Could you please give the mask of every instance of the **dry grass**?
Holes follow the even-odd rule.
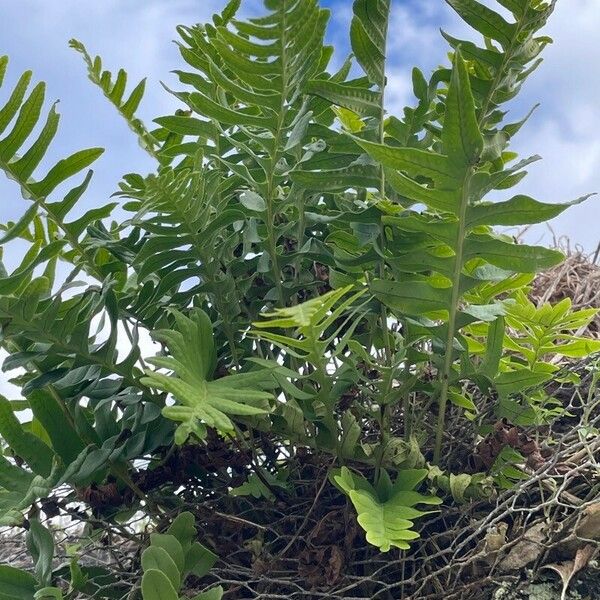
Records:
[[[572,247],[567,239],[554,240],[556,247],[564,253],[566,257],[564,262],[554,268],[539,274],[535,279],[531,295],[532,299],[539,304],[547,302],[555,303],[570,297],[574,309],[596,308],[600,310],[600,266],[598,262],[600,258],[600,244],[594,253],[587,254],[578,246]],[[596,337],[600,337],[600,315],[598,315],[588,329],[588,333]]]

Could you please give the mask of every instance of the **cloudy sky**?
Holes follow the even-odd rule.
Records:
[[[148,76],[148,91],[139,115],[148,121],[175,108],[174,100],[162,90],[159,81],[173,81],[170,71],[182,64],[173,43],[176,25],[203,21],[224,6],[226,0],[42,0],[0,1],[0,54],[9,54],[11,61],[0,99],[5,99],[18,74],[32,68],[36,78],[48,82],[48,101],[60,99],[61,129],[50,154],[50,163],[82,147],[103,146],[107,152],[95,165],[96,176],[85,206],[104,204],[124,172],[148,172],[153,166],[127,127],[97,89],[87,80],[81,57],[68,48],[67,41],[73,36],[84,42],[92,54],[100,54],[111,71],[124,66],[133,81]],[[533,75],[513,109],[515,118],[540,100],[542,105],[515,143],[515,149],[524,155],[539,153],[545,160],[533,166],[520,190],[546,202],[569,200],[600,189],[600,135],[600,103],[596,100],[600,89],[600,48],[596,42],[600,24],[599,0],[561,0],[547,32],[556,42],[545,51],[545,64]],[[387,102],[392,113],[411,101],[410,70],[416,64],[426,72],[445,60],[446,46],[437,29],[441,27],[458,36],[466,30],[443,0],[393,0],[393,21],[390,31],[390,86]],[[552,222],[553,231],[592,252],[600,240],[596,216],[600,214],[598,201],[593,199]],[[351,0],[322,0],[333,12],[328,38],[338,46],[337,61],[341,60],[347,47],[347,27],[351,12]],[[16,218],[26,205],[13,183],[0,181],[0,221]],[[260,0],[243,0],[245,13],[260,11]],[[534,239],[551,239],[545,227],[532,234]],[[18,257],[10,256],[8,262],[13,263]]]

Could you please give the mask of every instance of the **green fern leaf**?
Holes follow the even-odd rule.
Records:
[[[357,512],[357,520],[366,533],[367,541],[376,546],[383,552],[387,552],[393,547],[404,549],[410,549],[410,541],[418,539],[419,535],[413,528],[415,520],[429,514],[430,511],[424,512],[413,507],[420,504],[433,505],[441,504],[442,500],[434,496],[426,496],[413,490],[427,475],[427,469],[400,471],[395,483],[391,487],[387,498],[381,499],[376,491],[361,475],[351,472],[345,466],[338,473],[333,475],[333,480],[349,497]]]
[[[322,97],[336,105],[366,116],[374,116],[378,114],[380,110],[379,92],[375,92],[357,87],[350,87],[349,85],[337,83],[330,80],[312,80],[307,88],[307,92]]]
[[[475,109],[475,103],[472,95],[468,71],[459,49],[455,52],[451,83],[446,100],[446,114],[442,134],[442,141],[445,153],[453,160],[458,168],[467,165],[476,165],[483,150],[483,138],[481,134]]]
[[[352,49],[358,61],[368,75],[372,83],[382,87],[385,80],[385,65],[387,32],[390,7],[390,0],[355,0],[353,7],[354,17],[352,21],[350,34]]]
[[[517,25],[508,23],[503,17],[486,6],[474,0],[446,0],[469,25],[486,36],[501,43],[505,49],[509,48],[517,29]]]
[[[230,432],[235,428],[228,415],[243,416],[255,416],[269,413],[272,394],[264,390],[276,385],[269,370],[231,375],[212,381],[214,373],[216,356],[212,332],[212,325],[207,315],[202,310],[196,310],[188,317],[174,310],[175,329],[157,331],[152,334],[155,339],[166,344],[171,355],[167,357],[157,357],[147,360],[156,366],[172,370],[176,376],[170,376],[154,371],[147,371],[141,382],[151,387],[172,394],[179,404],[165,407],[162,412],[165,417],[181,423],[176,436],[177,443],[183,443],[192,433],[203,439],[206,433],[205,424],[223,432]]]
[[[92,58],[83,44],[75,39],[71,39],[68,45],[82,55],[87,67],[89,79],[101,89],[107,99],[114,105],[133,131],[137,134],[141,146],[153,156],[156,155],[157,140],[148,131],[140,119],[136,118],[135,114],[143,98],[145,87],[145,80],[140,81],[126,99],[125,92],[127,81],[127,73],[121,68],[115,79],[109,71],[102,69],[102,59],[98,56]]]

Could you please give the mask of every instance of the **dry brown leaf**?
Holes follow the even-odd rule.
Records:
[[[499,570],[505,573],[519,571],[539,558],[545,549],[544,543],[546,539],[545,531],[546,527],[545,523],[538,523],[525,532],[521,540],[514,545],[510,550],[507,556],[501,560],[498,566]]]
[[[573,576],[586,566],[589,562],[597,549],[593,544],[587,544],[577,550],[574,560],[561,563],[556,563],[545,565],[541,568],[552,570],[559,574],[563,585],[561,596],[561,600],[566,600],[566,595]]]
[[[587,540],[595,540],[600,541],[600,501],[585,508],[583,516],[575,529],[575,535],[579,538]]]
[[[509,526],[504,522],[501,522],[496,525],[488,529],[485,537],[483,553],[485,556],[485,561],[490,565],[494,563],[498,554],[506,544],[506,534]]]
[[[573,531],[558,544],[557,549],[557,559],[573,559],[578,549],[591,541],[600,542],[600,502],[588,506],[584,509],[583,514]]]
[[[333,545],[325,547],[312,549],[308,548],[301,552],[299,556],[298,572],[300,576],[308,581],[313,588],[317,588],[331,586],[337,583],[341,577],[345,561],[343,553],[338,546]]]

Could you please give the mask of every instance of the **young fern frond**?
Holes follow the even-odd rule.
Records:
[[[283,349],[286,355],[291,355],[300,363],[306,363],[308,375],[296,378],[303,380],[303,391],[309,381],[317,385],[316,391],[303,392],[294,388],[291,383],[283,386],[285,392],[306,402],[305,414],[326,430],[319,433],[335,448],[339,442],[340,432],[335,413],[335,407],[338,395],[333,392],[337,381],[344,375],[345,369],[338,369],[335,360],[346,352],[352,337],[361,320],[361,316],[365,311],[365,303],[357,303],[366,292],[364,288],[352,293],[354,286],[347,286],[292,307],[277,309],[270,313],[262,313],[265,320],[253,323],[255,329],[251,332],[252,336]],[[288,335],[266,331],[266,329],[277,329],[294,330],[293,335]],[[344,445],[344,431],[341,435],[341,444]]]
[[[419,535],[413,528],[415,520],[423,517],[432,512],[419,510],[413,507],[420,505],[438,505],[442,503],[441,499],[435,496],[421,494],[414,489],[427,477],[428,469],[407,469],[400,472],[393,484],[385,470],[376,487],[372,486],[362,475],[353,472],[343,466],[338,472],[331,475],[334,482],[348,495],[358,514],[358,522],[365,532],[367,541],[385,553],[394,547],[407,551],[410,547],[410,541],[418,539]]]
[[[252,417],[269,413],[273,394],[263,390],[273,389],[277,386],[272,373],[275,368],[231,375],[213,380],[216,363],[216,355],[212,333],[212,325],[207,314],[198,309],[188,317],[178,312],[173,312],[175,319],[175,328],[171,330],[160,330],[153,332],[153,337],[167,346],[171,356],[149,358],[148,362],[158,367],[171,370],[174,374],[170,376],[154,371],[147,371],[141,382],[156,389],[172,394],[178,405],[163,407],[162,414],[167,418],[180,423],[175,436],[175,441],[182,445],[192,433],[199,439],[206,438],[206,425],[224,433],[235,431],[229,415]]]
[[[360,307],[349,310],[365,293],[365,289],[359,290],[347,296],[353,289],[352,285],[333,291],[295,306],[287,308],[276,309],[272,312],[260,314],[265,320],[252,323],[255,329],[251,333],[256,337],[294,351],[298,357],[302,356],[310,362],[322,363],[326,353],[332,352],[332,358],[346,350],[346,343],[337,343],[332,351],[331,345],[341,332],[345,334],[343,339],[348,337],[348,329],[344,330],[344,326],[337,323],[347,310],[354,317],[349,325],[351,332],[359,324],[355,316],[360,311]],[[264,331],[266,329],[295,329],[294,338]],[[333,327],[334,332],[328,331]],[[329,336],[324,337],[327,332]],[[343,296],[347,297],[342,301]]]

